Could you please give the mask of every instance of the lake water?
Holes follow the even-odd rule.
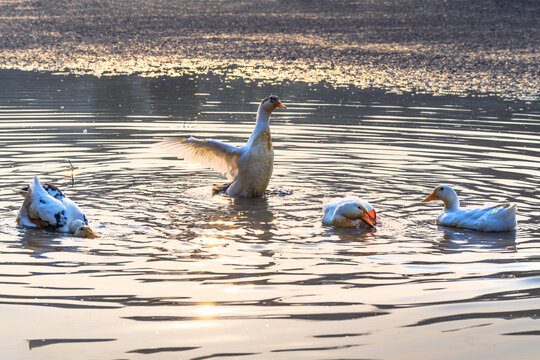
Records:
[[[1,359],[537,359],[540,345],[540,104],[502,101],[492,97],[433,96],[418,94],[389,94],[376,90],[341,89],[302,83],[257,84],[210,75],[173,78],[112,77],[102,78],[0,71],[0,313],[3,331],[0,346]],[[259,101],[274,92],[289,108],[275,111],[270,122],[275,152],[274,172],[266,198],[240,199],[211,195],[211,185],[225,182],[225,178],[212,170],[176,158],[154,147],[156,137],[192,135],[242,145],[251,133]],[[34,174],[57,185],[84,210],[101,238],[84,239],[38,230],[16,228],[13,220],[23,199],[11,189],[26,185]],[[420,203],[438,183],[454,184],[464,205],[509,201],[518,203],[518,228],[515,232],[492,234],[436,226],[435,219],[443,203]],[[367,198],[377,211],[381,224],[373,231],[325,227],[320,224],[322,201],[351,195]],[[68,159],[77,169],[71,184]]]

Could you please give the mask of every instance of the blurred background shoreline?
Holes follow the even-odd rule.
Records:
[[[148,0],[41,1],[3,0],[0,4],[0,68],[100,75],[134,74],[155,77],[164,75],[177,76],[182,74],[211,72],[258,81],[262,83],[288,80],[312,83],[325,82],[338,86],[352,85],[362,88],[379,88],[395,92],[412,91],[436,94],[460,94],[475,93],[497,95],[507,99],[538,100],[540,87],[539,54],[540,36],[539,32],[540,4],[535,1],[478,0],[473,3],[466,1],[391,0],[327,1],[290,0],[262,1],[232,1],[186,0],[182,1]]]

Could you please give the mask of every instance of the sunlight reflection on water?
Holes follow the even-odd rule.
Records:
[[[6,71],[0,72],[0,168],[0,225],[1,241],[0,306],[4,326],[11,330],[0,343],[10,359],[51,358],[60,353],[72,358],[84,353],[86,358],[142,358],[151,353],[155,358],[221,356],[252,358],[357,358],[361,345],[363,358],[433,358],[446,351],[446,358],[476,354],[504,359],[513,348],[526,358],[540,349],[529,335],[504,335],[537,330],[539,223],[540,215],[539,178],[540,110],[537,103],[505,102],[492,98],[433,97],[425,95],[395,95],[296,83],[262,86],[235,80],[220,88],[222,77],[180,78],[80,77]],[[274,172],[266,198],[238,199],[211,195],[211,185],[224,182],[224,177],[199,165],[181,161],[152,147],[158,137],[177,135],[215,138],[240,146],[251,133],[258,101],[270,93],[279,94],[288,109],[274,114],[271,123],[275,153]],[[14,217],[22,199],[10,189],[25,185],[35,175],[55,183],[83,208],[101,237],[97,239],[78,239],[45,231],[14,228]],[[467,205],[511,200],[519,205],[518,230],[506,234],[486,234],[437,226],[434,219],[440,207],[419,203],[435,184],[453,183]],[[319,223],[323,200],[349,195],[363,196],[373,204],[383,224],[373,231],[324,227]],[[69,159],[76,168],[72,187]],[[465,336],[476,342],[461,342]]]

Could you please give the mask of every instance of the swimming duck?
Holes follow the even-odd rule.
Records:
[[[513,204],[505,204],[489,205],[477,208],[460,208],[460,204],[457,193],[448,185],[438,185],[430,195],[425,198],[422,202],[427,202],[438,199],[444,202],[444,208],[437,218],[437,222],[442,225],[462,228],[486,232],[500,232],[513,230],[516,226],[516,206]]]
[[[355,227],[364,223],[373,228],[377,223],[376,218],[376,213],[372,206],[367,201],[357,198],[353,198],[351,199],[339,200],[335,202],[324,205],[323,212],[322,223],[325,225],[331,225],[345,227]]]
[[[88,225],[88,221],[81,209],[60,191],[56,186],[46,183],[41,184],[36,175],[28,187],[14,190],[25,198],[21,207],[18,212],[16,221],[18,225],[29,227],[34,227],[74,234],[72,236],[94,238],[98,236]]]
[[[165,139],[158,143],[158,146],[182,158],[195,161],[212,168],[226,175],[231,182],[221,186],[214,187],[215,192],[225,192],[228,196],[245,197],[259,197],[263,195],[269,183],[273,168],[274,154],[271,139],[269,124],[271,113],[277,108],[286,108],[277,96],[272,95],[265,98],[259,106],[257,114],[256,125],[246,145],[238,148],[213,139],[201,140],[192,137],[188,138],[171,138]]]

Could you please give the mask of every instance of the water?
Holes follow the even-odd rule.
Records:
[[[0,344],[2,359],[430,359],[533,359],[539,351],[540,243],[540,110],[538,103],[506,102],[493,98],[388,94],[374,90],[337,89],[300,83],[258,84],[207,75],[172,79],[128,77],[100,78],[1,71],[0,88],[0,312],[4,331]],[[211,186],[226,179],[213,171],[178,159],[153,147],[156,137],[179,135],[215,138],[240,146],[251,133],[258,101],[270,93],[277,93],[289,108],[274,113],[271,122],[276,162],[268,196],[256,200],[211,196]],[[101,238],[85,239],[13,226],[22,199],[10,189],[23,186],[35,175],[56,184],[83,209]],[[420,202],[439,183],[454,184],[465,205],[478,205],[487,202],[512,201],[519,205],[518,231],[493,235],[436,226],[435,219],[442,204]],[[357,195],[371,201],[382,223],[375,231],[324,227],[319,223],[323,199]],[[78,168],[72,181],[68,159]]]

